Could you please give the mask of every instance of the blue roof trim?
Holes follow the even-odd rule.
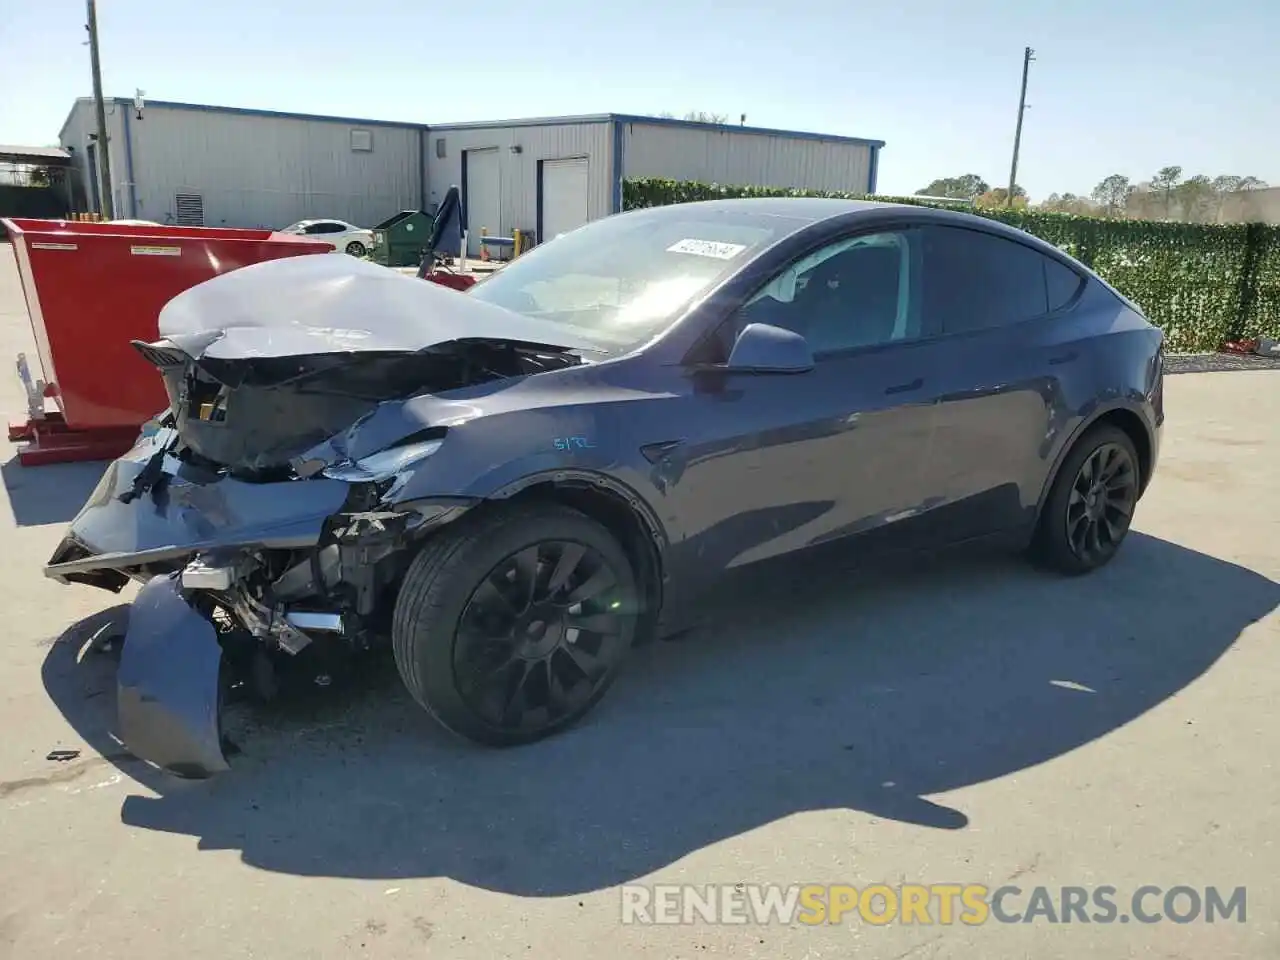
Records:
[[[780,129],[729,124],[718,124],[696,121],[623,114],[613,114],[611,119],[623,123],[675,127],[728,133],[732,132],[780,137],[797,140],[809,140],[857,144],[877,148],[885,146],[884,141],[856,137]]]
[[[612,114],[591,114],[571,116],[557,116],[489,121],[480,121],[440,124],[429,124],[429,129],[434,132],[459,130],[560,125],[583,125],[609,123],[613,118]]]
[[[733,132],[793,139],[856,144],[878,148],[885,146],[885,141],[840,135],[730,124],[716,124],[670,118],[611,113],[438,124],[429,124],[225,106],[154,100],[147,103],[150,107],[236,115],[323,122],[337,122],[370,126],[437,131],[558,125],[580,125],[609,123],[663,126],[721,132]],[[132,108],[132,99],[106,98],[110,103]],[[63,132],[70,120],[70,113],[63,127]]]
[[[148,100],[145,106],[149,108],[160,108],[201,112],[309,121],[347,123],[365,126],[386,127],[401,129],[425,129],[425,124],[351,117],[288,112],[262,109],[198,104],[170,101]],[[132,108],[133,100],[126,98],[109,98],[109,102]]]

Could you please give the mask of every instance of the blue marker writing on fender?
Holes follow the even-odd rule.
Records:
[[[590,439],[580,436],[574,436],[572,437],[562,437],[554,438],[554,445],[557,450],[565,451],[569,451],[594,448],[594,444]]]

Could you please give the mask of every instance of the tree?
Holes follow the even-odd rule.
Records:
[[[1183,219],[1188,221],[1197,222],[1210,218],[1215,219],[1220,202],[1220,197],[1213,187],[1213,182],[1207,175],[1194,175],[1173,188],[1172,193]]]
[[[1129,196],[1133,189],[1128,178],[1120,174],[1112,174],[1105,178],[1096,185],[1091,193],[1092,198],[1103,207],[1107,214],[1113,216],[1124,211]]]
[[[1264,182],[1255,177],[1249,176],[1223,175],[1211,180],[1213,219],[1220,222],[1228,222],[1254,219],[1259,217],[1259,211],[1253,210],[1248,198],[1249,192],[1267,187]]]
[[[1167,166],[1160,169],[1151,181],[1152,190],[1162,195],[1164,203],[1164,208],[1166,217],[1170,215],[1171,207],[1175,189],[1181,178],[1182,170],[1181,166]]]
[[[975,199],[975,203],[980,206],[998,207],[1005,206],[1008,195],[1008,188],[999,187],[986,191]],[[1015,184],[1013,192],[1012,206],[1016,208],[1024,208],[1028,205],[1029,199],[1025,189]]]
[[[27,182],[29,186],[36,187],[46,187],[50,186],[52,180],[50,169],[45,166],[32,166],[27,173]]]
[[[1052,194],[1039,205],[1041,209],[1057,212],[1069,213],[1079,215],[1089,215],[1096,212],[1087,198],[1068,192],[1060,195],[1056,193]]]
[[[916,191],[916,195],[939,197],[972,201],[991,190],[989,184],[976,174],[971,173],[960,176],[936,179],[920,190]]]
[[[1240,189],[1240,184],[1243,178],[1232,175],[1224,175],[1213,178],[1212,187],[1217,194],[1222,195],[1232,193]]]

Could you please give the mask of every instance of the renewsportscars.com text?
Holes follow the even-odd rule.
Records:
[[[793,924],[819,925],[858,922],[874,925],[979,925],[991,922],[1069,924],[1246,922],[1246,888],[1144,885],[1125,893],[1110,885],[1091,886],[1033,887],[945,884],[797,885],[787,886],[738,884],[734,885],[625,885],[621,888],[623,924]]]

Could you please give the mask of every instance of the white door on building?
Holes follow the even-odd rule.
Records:
[[[559,234],[568,232],[588,222],[588,184],[589,162],[587,158],[545,160],[542,165],[542,237],[537,238],[539,242],[549,241]]]
[[[468,150],[465,155],[466,171],[466,206],[468,241],[468,256],[478,257],[481,249],[480,242],[481,230],[486,228],[490,236],[501,236],[501,176],[499,152],[497,148],[479,150]]]

